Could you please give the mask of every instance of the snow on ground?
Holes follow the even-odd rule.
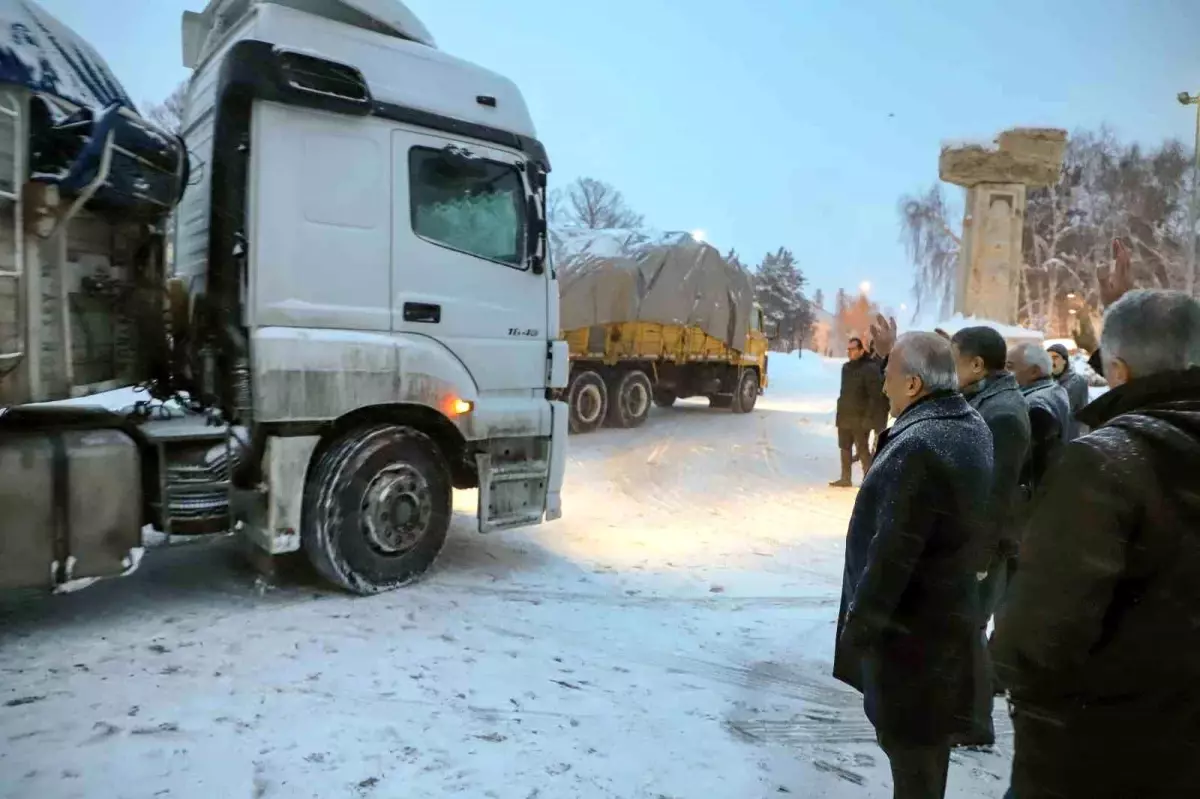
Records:
[[[298,577],[271,588],[256,580],[229,538],[150,552],[138,574],[66,596],[0,594],[0,797],[78,797],[500,797],[737,798],[779,796],[879,799],[891,796],[891,780],[856,693],[829,677],[845,529],[855,493],[826,488],[837,467],[833,410],[841,361],[772,355],[771,386],[753,415],[737,416],[689,402],[654,414],[644,428],[572,437],[564,518],[553,524],[485,536],[473,532],[472,494],[462,493],[447,549],[426,580],[375,598],[351,598]],[[1002,737],[994,753],[955,752],[948,796],[1001,797],[1007,782],[1012,737],[1002,709],[996,710]]]

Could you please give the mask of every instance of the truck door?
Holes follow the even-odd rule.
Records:
[[[546,341],[558,333],[547,329],[546,275],[533,273],[527,251],[528,185],[520,156],[480,145],[461,143],[404,129],[392,131],[393,197],[392,276],[392,331],[433,337],[452,351],[471,373],[480,392],[526,390],[541,392],[546,384]]]

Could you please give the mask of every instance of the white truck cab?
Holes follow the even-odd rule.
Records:
[[[192,532],[231,523],[269,556],[303,549],[322,576],[355,593],[370,593],[398,586],[426,569],[442,547],[450,521],[452,488],[478,488],[480,532],[559,518],[567,428],[566,406],[549,398],[567,382],[566,342],[558,341],[558,286],[548,262],[545,207],[548,161],[520,93],[509,80],[440,52],[423,24],[398,0],[213,0],[203,13],[184,13],[184,64],[192,69],[181,132],[190,168],[175,214],[174,270],[167,284],[170,366],[150,391],[207,412],[211,431],[149,430],[172,422],[161,419],[128,433],[157,459],[142,470],[157,477],[157,495],[146,501],[158,522],[186,519]]]

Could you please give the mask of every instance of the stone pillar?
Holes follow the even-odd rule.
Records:
[[[1027,188],[1053,185],[1058,182],[1066,140],[1066,132],[1058,129],[1014,129],[1000,134],[995,148],[972,145],[943,148],[938,162],[941,180],[967,188],[967,197],[956,278],[955,311],[964,315],[1009,324],[1016,324],[1022,259],[1022,242]]]

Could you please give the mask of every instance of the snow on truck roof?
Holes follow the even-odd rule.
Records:
[[[0,0],[0,26],[8,35],[0,41],[0,83],[20,86],[66,100],[75,105],[98,109],[117,102],[134,110],[134,105],[106,63],[90,44],[31,0]]]

